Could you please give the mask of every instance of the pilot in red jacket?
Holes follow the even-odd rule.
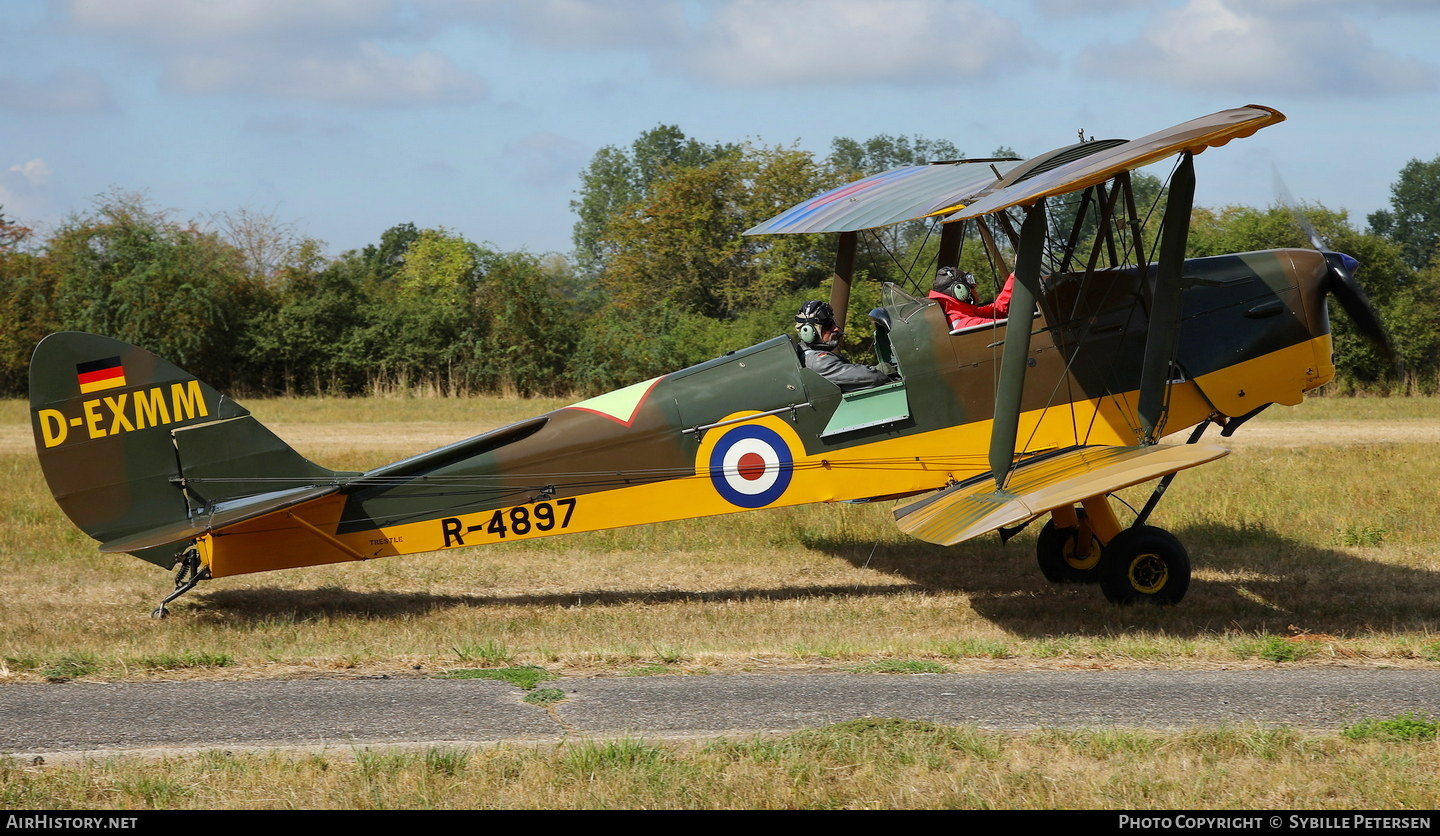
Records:
[[[941,267],[937,272],[933,287],[928,297],[940,304],[953,331],[976,325],[990,324],[997,320],[1007,318],[1013,288],[1014,274],[1009,275],[1000,293],[992,302],[982,305],[976,303],[976,283],[972,274],[949,267]]]

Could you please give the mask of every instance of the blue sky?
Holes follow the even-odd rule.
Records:
[[[372,243],[394,223],[442,227],[505,250],[568,253],[578,176],[599,147],[627,144],[656,124],[675,124],[697,140],[793,145],[824,155],[833,137],[908,133],[950,140],[972,157],[1005,145],[1029,156],[1087,135],[1135,137],[1209,112],[1254,102],[1279,108],[1289,121],[1197,158],[1199,205],[1272,204],[1276,167],[1297,199],[1348,211],[1356,225],[1388,203],[1390,186],[1407,160],[1440,157],[1440,3],[1419,0],[523,0],[5,0],[0,35],[0,201],[6,215],[46,231],[111,190],[140,193],[183,220],[239,210],[269,216],[325,243],[330,254]]]

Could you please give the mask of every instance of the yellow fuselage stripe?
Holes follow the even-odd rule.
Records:
[[[914,435],[893,438],[810,456],[788,421],[781,416],[758,416],[708,431],[702,439],[693,474],[669,480],[377,528],[321,537],[337,527],[344,497],[330,497],[206,535],[199,546],[213,577],[352,560],[350,552],[367,559],[732,513],[752,509],[731,503],[717,489],[709,458],[717,443],[736,427],[766,426],[785,441],[793,464],[786,489],[767,508],[878,497],[931,490],[987,472],[992,421],[988,419]],[[1077,445],[1134,445],[1138,440],[1137,393],[1068,403],[1021,414],[1017,446],[1027,454]],[[1249,386],[1242,401],[1258,397],[1285,403],[1299,398],[1295,375],[1277,377],[1280,391],[1264,392],[1267,375],[1321,353],[1328,358],[1328,335],[1257,360],[1209,376],[1215,388]],[[1194,382],[1170,385],[1163,432],[1178,432],[1207,419],[1216,409]],[[1303,388],[1313,388],[1319,376],[1310,371]],[[286,514],[298,515],[307,525],[286,518]],[[747,415],[739,412],[716,423]]]

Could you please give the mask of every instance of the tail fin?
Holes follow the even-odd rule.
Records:
[[[218,504],[245,497],[286,494],[327,484],[338,485],[351,474],[333,472],[306,460],[252,417],[248,410],[176,366],[143,349],[107,337],[65,331],[42,339],[32,356],[29,377],[31,415],[37,453],[52,495],[75,525],[103,544],[127,543],[121,550],[168,568],[175,564],[174,546],[209,528],[205,521]]]

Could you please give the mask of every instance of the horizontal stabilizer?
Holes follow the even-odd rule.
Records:
[[[130,553],[160,546],[187,542],[203,534],[262,516],[271,512],[288,508],[341,491],[341,485],[329,484],[288,489],[217,503],[206,513],[103,543],[99,550],[104,553]]]
[[[993,474],[983,474],[894,511],[900,530],[918,539],[941,545],[953,545],[979,535],[1091,497],[1100,496],[1223,457],[1230,451],[1215,444],[1186,444],[1131,447],[1086,447],[1069,449],[1020,464],[1012,472],[1004,490],[995,491]]]

